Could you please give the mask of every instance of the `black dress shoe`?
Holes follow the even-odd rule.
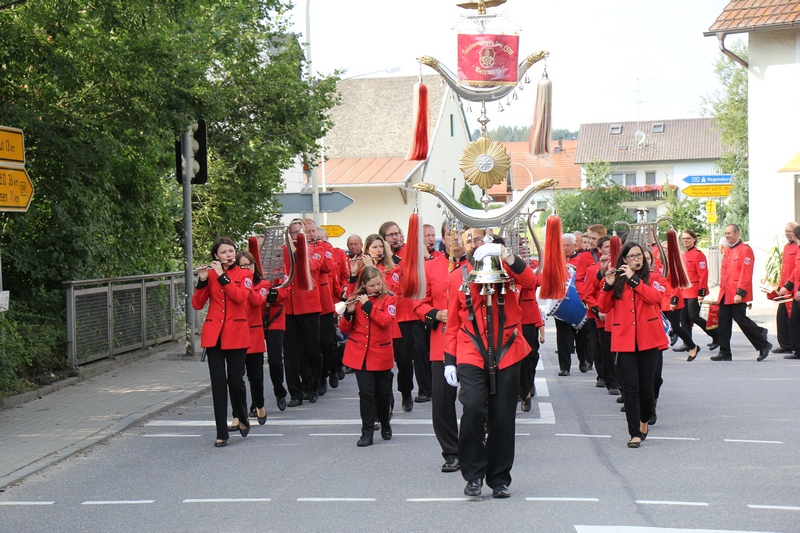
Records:
[[[460,468],[460,462],[457,456],[447,456],[444,463],[441,468],[441,471],[445,473],[457,472]]]
[[[357,442],[357,446],[360,447],[364,447],[369,446],[373,444],[373,437],[370,435],[363,435],[363,433],[361,437]]]
[[[337,374],[338,378],[340,381],[344,379],[346,374],[346,371],[344,366],[343,366],[338,370]]]
[[[331,388],[338,388],[339,382],[338,372],[335,372],[335,371],[330,374],[329,379],[329,384]]]
[[[431,401],[431,397],[426,395],[419,395],[414,398],[414,402],[417,403],[423,403]]]
[[[673,348],[673,351],[678,352],[687,352],[691,350],[684,344],[682,344],[682,345],[676,348]]]
[[[616,403],[620,403],[620,404],[624,403],[624,399],[622,395],[621,395],[617,397],[616,402]]]
[[[265,409],[263,408],[261,409],[264,409],[264,415],[263,417],[259,417],[256,410],[256,417],[259,424],[259,425],[263,425],[266,423],[267,419],[267,414]]]
[[[710,351],[713,351],[719,348],[720,344],[717,342],[712,342],[707,345]]]
[[[303,404],[303,400],[301,399],[292,398],[288,403],[288,407],[295,407],[300,406]]]
[[[492,498],[506,498],[510,497],[510,491],[507,485],[502,484],[493,488]]]
[[[673,332],[674,333],[670,333],[670,346],[674,346],[679,338],[678,335]]]
[[[468,482],[464,490],[464,495],[471,497],[476,497],[481,495],[481,491],[483,483],[481,479],[474,479]]]
[[[588,365],[581,363],[579,366],[579,368],[580,372],[584,373],[588,372],[589,368]]]
[[[687,362],[690,362],[694,360],[701,349],[700,349],[699,345],[695,345],[694,349],[690,350],[689,355],[687,358]]]
[[[559,370],[558,376],[568,376],[570,375],[570,371],[568,370],[561,370],[560,372]]]
[[[256,408],[255,406],[252,406],[248,414],[249,418],[255,418],[257,417]]]
[[[318,393],[314,392],[310,392],[312,393],[309,393],[309,402],[312,403],[316,403],[318,399]]]
[[[406,395],[404,393],[402,403],[402,408],[404,412],[409,412],[413,411],[414,403],[410,394]]]
[[[238,427],[240,433],[242,437],[246,437],[249,433],[251,428],[249,425],[245,428]]]
[[[388,422],[381,424],[381,436],[383,440],[391,440],[393,435],[391,426],[390,426]]]
[[[522,399],[521,404],[521,411],[524,412],[530,412],[532,405],[531,397],[529,396],[528,398]]]
[[[785,355],[782,357],[785,359],[800,359],[800,355],[792,353],[789,354]]]
[[[779,346],[779,347],[773,349],[771,353],[778,354],[790,353],[793,351],[789,348],[787,348]]]
[[[606,384],[604,380],[598,376],[598,377],[596,380],[596,388],[606,388]]]
[[[285,411],[285,410],[287,406],[286,398],[285,397],[281,397],[276,399],[277,406],[280,411]]]
[[[327,383],[323,380],[317,391],[318,396],[323,396],[326,394],[327,390]]]
[[[725,356],[727,355],[718,354],[718,355],[710,357],[710,360],[715,361],[731,361],[733,357],[729,355]]]
[[[215,440],[214,446],[219,448],[224,447],[227,445],[227,440],[217,440],[216,442]]]
[[[608,394],[611,395],[619,396],[620,394],[619,388],[614,386],[608,388]]]
[[[773,346],[770,342],[768,345],[760,350],[759,352],[759,356],[757,357],[757,361],[762,361],[767,358]]]

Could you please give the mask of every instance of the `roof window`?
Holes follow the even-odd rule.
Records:
[[[664,131],[664,123],[662,122],[656,122],[658,123],[653,123],[653,127],[652,129],[653,133],[663,133]]]
[[[612,124],[610,130],[610,134],[613,135],[618,135],[622,133],[622,125],[620,124]]]

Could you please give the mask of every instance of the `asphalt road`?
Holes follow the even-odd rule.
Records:
[[[691,364],[682,353],[666,352],[658,421],[640,450],[628,449],[625,419],[613,397],[594,387],[594,375],[574,371],[570,377],[558,377],[551,321],[536,384],[539,394],[530,413],[518,413],[516,450],[511,499],[493,500],[487,487],[482,498],[468,499],[461,494],[465,484],[459,473],[440,473],[441,457],[430,423],[430,404],[417,404],[411,413],[396,412],[393,422],[394,438],[363,449],[355,446],[360,427],[356,383],[352,375],[314,404],[281,412],[268,402],[268,424],[254,427],[248,438],[232,436],[227,448],[216,449],[210,396],[203,396],[7,488],[0,496],[0,531],[464,531],[509,530],[593,533],[667,531],[800,531],[800,393],[800,363],[773,355],[759,364],[740,332],[734,335],[734,362],[710,362],[706,350]]]

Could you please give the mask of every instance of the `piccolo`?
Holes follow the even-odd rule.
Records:
[[[214,268],[209,264],[204,264],[196,268],[200,269],[209,269]],[[220,262],[221,265],[225,265],[230,264],[235,262],[235,258],[230,260]]]
[[[343,303],[347,305],[352,304],[357,302],[360,295],[354,295],[354,296],[344,301]],[[372,298],[378,296],[377,292],[376,294],[368,295],[367,294],[368,298]]]

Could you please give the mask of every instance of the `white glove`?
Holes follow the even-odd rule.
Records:
[[[480,261],[484,258],[488,256],[492,256],[499,257],[501,254],[501,245],[498,243],[488,243],[480,246],[473,251],[473,257],[476,261]]]
[[[456,365],[445,365],[444,370],[444,375],[445,379],[450,386],[454,387],[458,387],[458,381],[456,373]]]

